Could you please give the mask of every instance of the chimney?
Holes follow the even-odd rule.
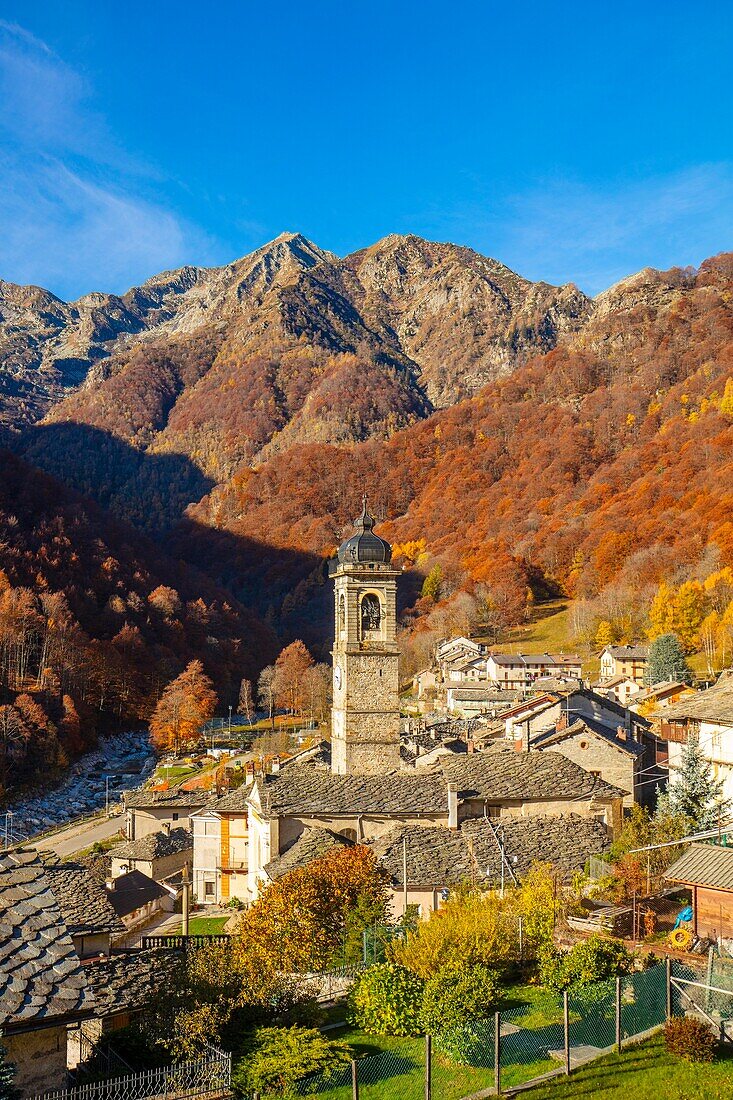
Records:
[[[115,878],[110,878],[106,880],[105,885],[107,890],[112,893],[115,889]]]
[[[271,764],[271,774],[279,774],[281,765],[280,757],[276,755],[273,758]]]
[[[166,821],[161,823],[161,829],[164,834],[169,835],[171,830],[171,823]]]
[[[560,732],[568,728],[568,715],[565,710],[556,721],[556,732]]]
[[[475,743],[473,738],[469,737],[466,742],[467,748],[467,753],[475,753]]]
[[[458,829],[458,785],[449,781],[448,788],[448,827],[452,829]]]
[[[617,736],[619,740],[623,741],[627,741],[628,732],[624,726],[619,725],[617,728]]]

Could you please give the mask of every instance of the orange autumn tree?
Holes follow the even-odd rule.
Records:
[[[312,668],[314,662],[308,650],[302,641],[296,640],[282,650],[275,663],[272,687],[276,706],[294,714],[302,714],[308,705],[310,698],[310,689],[307,676],[308,670]]]
[[[367,846],[359,845],[346,848],[335,847],[303,867],[293,869],[265,888],[256,902],[245,912],[239,925],[236,948],[250,959],[257,958],[263,966],[291,972],[317,970],[340,964],[352,955],[360,957],[363,930],[386,917],[389,878]]]
[[[150,721],[150,733],[153,746],[159,751],[173,750],[177,751],[184,746],[197,742],[204,726],[213,716],[217,700],[210,678],[205,674],[201,660],[192,660],[182,673],[165,688],[156,706]]]

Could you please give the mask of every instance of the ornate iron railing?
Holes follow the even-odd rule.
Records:
[[[156,1097],[165,1100],[176,1100],[220,1097],[229,1093],[231,1085],[231,1054],[212,1048],[209,1054],[198,1059],[179,1063],[168,1066],[40,1094],[30,1100],[151,1100]]]

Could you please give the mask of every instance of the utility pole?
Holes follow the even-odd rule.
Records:
[[[229,713],[228,732],[228,736],[231,740],[231,725],[232,711],[232,707],[230,704],[228,708]]]
[[[108,819],[109,815],[109,775],[105,775],[105,815]]]
[[[406,920],[408,904],[408,889],[407,866],[407,851],[406,836],[403,836],[403,920]]]
[[[182,879],[183,888],[182,899],[182,933],[185,938],[189,935],[190,891],[188,864],[186,863],[183,868]]]

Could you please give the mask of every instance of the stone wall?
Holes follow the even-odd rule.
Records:
[[[598,773],[603,780],[628,792],[628,796],[624,800],[624,805],[629,806],[634,802],[634,792],[635,758],[609,742],[584,731],[564,738],[547,746],[588,771]]]
[[[67,1035],[65,1026],[57,1026],[29,1032],[4,1034],[3,1043],[7,1051],[6,1061],[16,1066],[17,1071],[15,1084],[24,1098],[48,1091],[64,1088],[66,1084],[67,1054]]]

